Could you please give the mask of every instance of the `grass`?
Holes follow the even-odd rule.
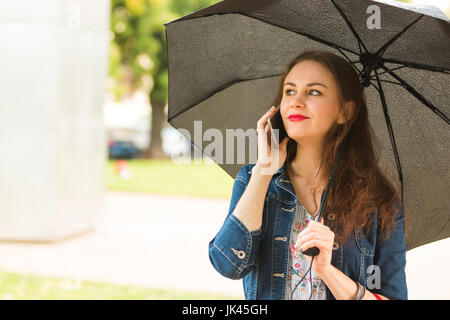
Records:
[[[118,285],[99,282],[83,281],[77,282],[69,278],[58,278],[28,274],[19,274],[0,271],[0,300],[199,300],[227,300],[231,299],[236,300],[241,300],[243,298],[211,293],[199,293],[184,291],[161,289],[155,289],[135,286],[123,285]]]
[[[221,167],[216,164],[210,165],[206,163],[176,164],[170,160],[135,159],[127,160],[129,170],[131,173],[131,178],[127,179],[122,179],[116,172],[116,160],[109,160],[107,164],[106,173],[106,189],[111,190],[131,192],[139,192],[179,196],[221,198],[226,199],[230,198],[234,179],[226,173]]]
[[[122,179],[116,172],[116,160],[109,160],[106,169],[106,189],[111,190],[131,192],[138,192],[179,196],[221,198],[230,199],[234,180],[217,164],[210,165],[205,163],[177,164],[169,160],[134,159],[126,161],[132,176],[128,179]],[[76,282],[74,280],[29,274],[19,274],[0,271],[0,300],[28,300],[32,299],[47,300],[71,300],[84,299],[89,300],[93,299],[100,300],[157,300],[161,299],[174,300],[182,299],[191,300],[241,299],[243,298],[211,293],[201,293],[173,290],[148,288],[135,286],[86,281]]]

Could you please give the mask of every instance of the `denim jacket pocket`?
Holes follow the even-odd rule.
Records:
[[[358,247],[362,254],[369,256],[374,256],[374,252],[375,246],[369,239],[366,235],[364,231],[360,230],[361,231],[355,231],[355,241]]]

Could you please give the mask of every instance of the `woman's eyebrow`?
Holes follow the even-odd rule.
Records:
[[[329,88],[325,85],[321,83],[315,82],[314,83],[310,83],[306,85],[308,86],[319,85],[324,87],[327,88]],[[287,85],[296,86],[295,84],[290,82],[287,82],[283,85],[285,86]]]

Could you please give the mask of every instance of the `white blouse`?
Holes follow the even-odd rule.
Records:
[[[311,280],[312,282],[312,293],[311,300],[326,300],[326,284],[317,276],[312,268],[292,294],[292,291],[303,276],[309,269],[309,264],[304,254],[294,247],[296,243],[298,235],[308,224],[309,221],[313,219],[302,204],[299,201],[291,233],[289,256],[289,263],[285,296],[287,300],[308,300],[311,293]]]

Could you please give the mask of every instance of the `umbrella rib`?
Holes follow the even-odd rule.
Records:
[[[404,206],[403,199],[403,176],[398,151],[395,140],[394,132],[392,126],[389,115],[383,89],[376,70],[374,70],[375,72],[376,78],[379,88],[379,92],[383,110],[384,115],[388,129],[389,134],[394,153],[397,169],[400,183],[401,187],[401,198],[402,206]]]
[[[208,99],[217,93],[237,83],[242,82],[262,79],[274,77],[283,75],[281,74],[283,73],[276,73],[278,74],[274,74],[265,76],[242,79],[243,78],[239,79],[228,82],[221,86],[217,88],[211,93],[200,99],[199,98],[199,102],[195,103],[192,105],[179,111],[174,114],[169,118],[168,117],[168,122],[177,117],[181,114],[188,110],[189,110],[200,103]]]
[[[341,49],[357,55],[361,54],[352,50],[327,41],[306,33],[296,31],[291,29],[287,27],[276,24],[263,20],[258,19],[252,16],[245,13],[238,12],[234,14],[240,14],[257,20],[289,31],[306,37],[310,39],[332,47],[336,49],[337,50]]]
[[[352,64],[354,63],[341,49],[337,49],[348,61]]]
[[[359,73],[363,72],[361,71],[356,67],[355,63],[360,63],[358,59],[358,61],[352,61],[344,52],[339,49],[337,49],[348,61],[358,72]]]
[[[398,67],[390,69],[392,71],[404,68],[407,66],[401,66],[399,67]],[[386,73],[388,71],[385,71],[381,72],[378,74],[379,76]]]
[[[379,93],[380,91],[380,89],[371,81],[370,80],[370,84],[372,84]]]
[[[362,52],[361,44],[358,40],[358,43],[359,51]]]
[[[405,62],[394,59],[387,58],[381,57],[382,61],[385,63],[390,63],[399,64],[404,66],[428,71],[439,72],[446,74],[450,74],[450,69],[447,69],[438,67],[428,66],[416,63],[410,62]]]
[[[420,16],[408,25],[402,30],[393,37],[382,46],[375,54],[375,55],[380,56],[382,56],[388,47],[394,43],[398,38],[412,26],[416,23],[422,18],[425,16],[422,13]]]
[[[290,29],[290,28],[260,19],[259,18],[243,12],[229,12],[225,13],[214,13],[206,15],[199,17],[193,17],[181,20],[186,21],[194,19],[199,19],[208,17],[213,16],[217,16],[231,14],[236,14],[251,18],[264,23],[277,27],[287,30],[294,33],[299,34],[306,37],[310,39],[332,47],[336,49],[340,48],[341,49],[349,52],[356,55],[360,55],[360,53],[355,51],[338,45],[327,41],[309,34]]]
[[[340,7],[338,6],[334,0],[331,0],[331,1],[339,13],[345,21],[347,25],[351,31],[358,42],[359,50],[360,50],[360,54],[362,54],[361,45],[362,45],[366,53],[368,50],[366,46],[359,35],[356,31],[351,23]]]
[[[390,75],[398,81],[399,81],[402,86],[413,95],[426,106],[429,108],[445,121],[446,123],[450,125],[450,119],[441,111],[437,108],[431,103],[421,94],[410,85],[404,80],[392,71],[388,69],[384,66],[381,67],[386,70]]]

